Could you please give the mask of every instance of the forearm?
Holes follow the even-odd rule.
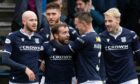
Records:
[[[10,58],[10,54],[6,53],[4,53],[2,57],[2,63],[9,66],[13,68],[21,69],[21,70],[25,71],[26,67],[25,65],[17,63],[11,59]]]

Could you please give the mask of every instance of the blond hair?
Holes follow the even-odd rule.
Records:
[[[107,16],[112,16],[116,18],[120,18],[121,17],[121,13],[120,12],[117,8],[111,8],[105,12],[104,15]]]

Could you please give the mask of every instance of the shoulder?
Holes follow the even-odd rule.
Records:
[[[5,40],[5,44],[9,44],[13,41],[14,41],[15,38],[16,40],[16,36],[17,36],[19,32],[15,31],[17,32],[10,32],[7,36]]]
[[[44,38],[40,35],[41,34],[36,33],[35,32],[35,37],[42,39]]]
[[[134,39],[137,38],[137,35],[135,31],[124,28],[123,29],[123,30],[125,34],[130,36],[134,38]]]
[[[127,29],[128,28],[123,28],[123,31],[126,33],[132,34],[136,34],[135,31]]]
[[[102,37],[107,36],[107,31],[106,30],[101,33],[99,33],[99,36]]]
[[[77,33],[76,29],[68,25],[68,27],[71,33],[73,34]]]
[[[49,49],[50,43],[50,41],[45,41],[43,44],[43,46],[45,50],[48,49]]]
[[[78,37],[77,38],[76,40],[83,44],[87,41],[88,37],[85,33],[84,35],[82,35]]]
[[[7,36],[7,38],[13,39],[17,37],[16,36],[20,35],[20,32],[18,31],[14,31],[16,32],[10,32]]]

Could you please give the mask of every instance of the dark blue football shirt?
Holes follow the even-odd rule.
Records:
[[[10,80],[11,82],[20,83],[24,83],[37,82],[38,80],[39,72],[38,61],[40,54],[39,52],[42,50],[43,50],[43,46],[41,46],[42,42],[42,37],[39,35],[35,33],[30,37],[26,35],[20,30],[21,31],[17,31],[12,33],[8,35],[5,41],[5,47],[4,45],[3,55],[2,59],[3,63],[11,67]],[[27,78],[29,77],[25,74],[25,70],[26,66],[30,68],[35,74],[36,78],[34,81],[31,81]]]
[[[71,82],[72,78],[74,75],[74,70],[73,59],[72,55],[73,57],[73,53],[69,54],[60,54],[56,49],[54,45],[57,42],[53,40],[52,41],[46,42],[43,44],[44,48],[45,64],[46,65],[45,68],[45,73],[46,81],[47,83],[51,83],[52,84],[66,81],[67,82]]]
[[[96,32],[91,32],[87,33],[79,37],[74,41],[72,42],[67,46],[61,46],[56,44],[56,46],[55,44],[56,48],[60,51],[59,52],[67,54],[65,53],[69,53],[76,52],[78,53],[78,56],[76,58],[76,74],[78,81],[78,83],[80,83],[84,82],[88,80],[101,80],[101,77],[99,75],[99,67],[100,63],[101,49],[101,40],[99,36],[98,36]]]
[[[137,78],[137,76],[133,60],[133,55],[134,53],[140,56],[140,46],[136,33],[133,31],[127,30],[129,29],[122,28],[122,30],[119,35],[115,38],[109,33],[106,31],[102,33],[101,32],[102,45],[104,58],[106,67],[107,77],[109,84],[119,84],[129,80]]]

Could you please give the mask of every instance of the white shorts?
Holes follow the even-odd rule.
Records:
[[[39,84],[39,82],[31,83],[17,83],[9,82],[9,84]]]
[[[75,76],[73,77],[72,78],[72,84],[77,84],[77,80]]]
[[[45,76],[42,76],[40,83],[41,84],[45,84]]]
[[[138,84],[138,79],[134,79],[130,80],[119,84]]]
[[[93,80],[95,81],[89,80],[87,81],[79,84],[103,84],[103,82],[98,80]]]

